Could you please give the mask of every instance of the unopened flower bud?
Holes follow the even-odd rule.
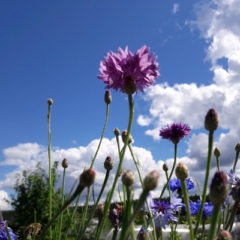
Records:
[[[123,184],[127,187],[129,187],[134,184],[135,178],[134,173],[130,170],[125,171],[122,175],[122,180]]]
[[[240,143],[237,143],[235,147],[235,151],[238,152],[240,152]]]
[[[51,98],[47,100],[48,105],[52,105],[53,104],[53,100]]]
[[[175,173],[178,179],[180,179],[181,181],[185,181],[183,180],[187,179],[188,175],[188,170],[187,166],[183,163],[180,162],[180,164],[179,162],[175,170]]]
[[[113,165],[114,163],[113,159],[109,156],[105,159],[104,164],[104,168],[109,171],[113,169]]]
[[[162,167],[162,168],[166,173],[169,169],[168,166],[165,162]]]
[[[65,157],[62,161],[62,166],[64,169],[68,168],[69,163],[67,159]]]
[[[127,94],[131,94],[135,93],[136,89],[136,84],[132,78],[133,77],[128,76],[130,77],[125,77],[124,82],[124,92]]]
[[[84,170],[82,174],[80,176],[80,185],[84,186],[85,187],[89,187],[94,183],[95,177],[96,174],[94,170],[90,168],[91,169]]]
[[[143,227],[140,229],[140,231],[137,238],[139,240],[151,240],[151,238],[149,234],[148,235],[148,231],[147,233]]]
[[[112,101],[112,96],[110,91],[108,89],[105,93],[104,98],[104,100],[106,104],[110,104]]]
[[[127,135],[127,130],[124,130],[122,133],[122,139],[123,143],[125,143]],[[128,140],[128,144],[132,143],[133,141],[133,139],[130,133]]]
[[[216,172],[213,178],[210,186],[210,190],[209,195],[210,199],[213,203],[213,205],[221,205],[225,202],[228,195],[227,180],[227,175],[223,172],[219,171],[217,172]]]
[[[117,128],[114,129],[114,134],[115,136],[119,136],[120,134],[120,130]]]
[[[214,151],[214,154],[216,158],[219,158],[221,154],[221,153],[220,149],[216,147]]]
[[[215,131],[218,127],[218,116],[216,111],[214,110],[216,109],[209,109],[209,110],[205,118],[205,126],[206,130],[210,131],[211,132]]]
[[[149,191],[153,190],[157,187],[159,179],[159,173],[155,170],[154,170],[148,174],[145,178],[144,181],[144,185],[145,189],[149,190]]]
[[[100,221],[102,219],[104,211],[104,205],[105,207],[104,203],[102,203],[98,205],[95,211],[95,217],[99,219]]]
[[[232,240],[233,239],[231,233],[225,230],[220,230],[219,234],[218,235],[217,240]]]

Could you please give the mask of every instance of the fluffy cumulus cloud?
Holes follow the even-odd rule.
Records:
[[[210,71],[213,71],[213,78],[210,84],[200,85],[193,83],[189,84],[181,83],[175,84],[171,86],[167,83],[158,84],[148,89],[143,100],[150,102],[150,107],[149,114],[138,116],[138,124],[142,126],[147,126],[146,135],[152,136],[155,140],[159,140],[159,129],[168,123],[181,121],[189,124],[194,131],[189,142],[188,157],[195,164],[188,163],[191,171],[199,171],[205,168],[207,152],[206,151],[208,139],[206,131],[199,133],[203,126],[203,121],[207,111],[210,108],[215,108],[218,113],[220,121],[220,127],[217,132],[214,145],[220,148],[222,152],[221,159],[222,166],[228,168],[232,165],[235,155],[234,147],[240,140],[240,129],[239,120],[237,114],[240,110],[240,29],[240,1],[236,0],[212,0],[210,1],[201,1],[195,6],[196,16],[195,20],[188,21],[188,24],[192,30],[200,32],[201,37],[205,40],[208,45],[206,52],[206,60],[211,63]],[[209,83],[209,78],[204,80]]]

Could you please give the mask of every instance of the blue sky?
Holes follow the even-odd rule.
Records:
[[[1,137],[0,146],[1,153],[0,158],[0,197],[7,197],[12,191],[16,173],[35,166],[37,160],[42,161],[43,166],[47,166],[46,150],[47,144],[47,99],[52,98],[54,102],[52,111],[53,159],[60,161],[66,157],[70,163],[68,178],[69,187],[89,162],[96,148],[102,130],[105,113],[105,105],[103,101],[105,86],[97,77],[99,73],[99,64],[109,50],[116,51],[118,47],[125,48],[127,45],[132,52],[147,44],[158,57],[161,77],[157,79],[156,85],[142,93],[135,94],[135,118],[132,132],[136,154],[142,164],[143,175],[157,167],[161,170],[162,162],[172,163],[173,147],[170,142],[160,140],[158,136],[159,129],[169,123],[182,121],[189,124],[193,130],[190,136],[179,145],[179,160],[187,164],[193,177],[198,174],[200,184],[204,173],[206,154],[206,131],[202,128],[204,117],[209,108],[215,107],[219,114],[221,128],[216,132],[215,145],[222,149],[223,167],[227,169],[231,166],[234,155],[234,146],[239,140],[240,127],[236,115],[239,109],[240,41],[239,15],[240,7],[237,0],[205,1],[106,1],[42,1],[38,2],[28,1],[1,1],[0,6],[0,54],[0,88],[1,116],[0,133]],[[111,91],[113,96],[108,126],[96,166],[100,183],[104,173],[102,163],[107,155],[116,156],[113,129],[117,127],[121,130],[127,129],[128,108],[125,94]],[[126,156],[126,167],[133,168],[131,160]],[[0,200],[3,209],[8,207]],[[160,186],[164,183],[164,176],[162,176]],[[216,170],[214,161],[212,170]]]

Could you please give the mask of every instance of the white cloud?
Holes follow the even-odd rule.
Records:
[[[12,209],[11,205],[7,202],[10,200],[8,193],[4,191],[0,190],[0,210],[5,211],[3,210],[8,210]]]
[[[172,13],[175,14],[179,11],[179,4],[175,3],[174,2],[172,9]]]

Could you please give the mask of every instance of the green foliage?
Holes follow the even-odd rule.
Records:
[[[11,203],[14,209],[14,221],[12,227],[15,231],[19,231],[18,233],[22,238],[25,227],[34,222],[34,215],[36,219],[36,222],[40,223],[44,226],[48,222],[49,214],[49,190],[48,175],[45,169],[41,167],[41,163],[38,163],[34,170],[24,170],[22,174],[18,176],[14,187],[16,194],[11,195]],[[52,177],[53,207],[53,211],[57,210],[61,204],[61,198],[60,189],[55,191],[56,184],[59,177],[58,173],[57,175],[58,162],[55,162],[52,168]]]

